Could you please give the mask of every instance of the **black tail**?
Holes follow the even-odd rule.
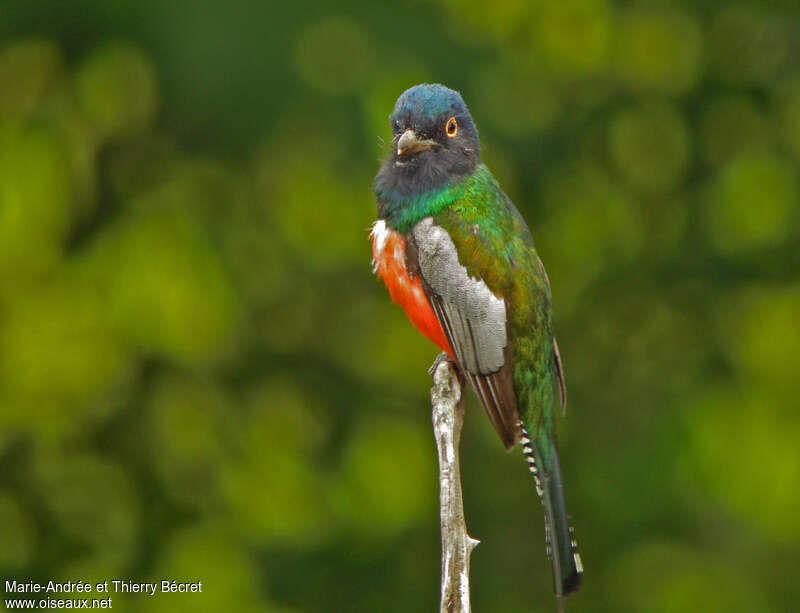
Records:
[[[543,434],[535,441],[531,441],[527,432],[523,426],[520,442],[530,470],[534,477],[537,491],[544,507],[547,553],[552,563],[554,578],[554,591],[559,598],[564,597],[577,590],[580,585],[583,569],[581,560],[568,519],[564,499],[562,477],[555,442],[547,438],[547,434]]]

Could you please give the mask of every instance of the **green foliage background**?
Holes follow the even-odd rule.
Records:
[[[371,273],[366,230],[375,216],[370,184],[389,133],[386,118],[398,93],[418,81],[440,81],[462,91],[480,128],[485,159],[528,220],[554,288],[557,330],[566,367],[570,406],[560,430],[567,494],[586,568],[585,585],[568,606],[573,611],[764,613],[795,610],[800,596],[800,111],[800,14],[794,1],[695,2],[594,0],[376,3],[114,0],[0,1],[0,578],[202,580],[203,595],[113,596],[115,611],[433,611],[438,597],[439,550],[435,451],[429,424],[427,367],[437,351],[411,328]],[[540,507],[519,452],[506,454],[471,397],[462,448],[468,528],[482,543],[473,556],[474,611],[553,611]]]

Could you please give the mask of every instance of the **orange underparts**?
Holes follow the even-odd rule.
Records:
[[[374,271],[383,281],[392,300],[402,308],[411,322],[420,332],[453,358],[453,352],[423,290],[418,276],[412,279],[409,275],[405,263],[405,240],[402,235],[386,227],[384,222],[380,221],[375,224],[371,235]]]

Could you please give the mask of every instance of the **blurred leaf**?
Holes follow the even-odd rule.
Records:
[[[749,154],[769,150],[771,141],[770,127],[766,118],[748,96],[726,96],[711,99],[704,110],[701,119],[700,139],[705,159],[714,164],[723,164],[742,154]]]
[[[266,610],[260,602],[258,588],[249,556],[238,544],[226,526],[218,524],[199,524],[169,536],[162,556],[147,581],[160,583],[164,579],[180,582],[201,582],[202,592],[188,593],[157,593],[155,597],[140,596],[138,610],[147,613],[153,613],[179,610],[187,613],[229,610],[246,613]]]
[[[760,246],[778,244],[790,234],[793,228],[790,222],[796,215],[799,194],[797,172],[782,158],[770,153],[740,155],[724,167],[718,175],[707,200],[706,213],[710,237],[715,247],[724,252],[733,252]]]
[[[236,206],[226,209],[215,223],[217,238],[223,256],[245,304],[255,311],[259,311],[266,305],[279,298],[284,297],[288,287],[294,286],[292,279],[296,273],[285,256],[284,247],[277,239],[274,224],[265,206],[254,197],[247,197]],[[259,266],[253,266],[253,262],[258,262]]]
[[[113,583],[114,579],[120,580],[118,576],[109,577],[109,569],[116,568],[116,562],[96,552],[72,557],[67,564],[53,573],[52,580],[57,581],[87,582],[93,587],[89,593],[84,592],[82,598],[95,598],[100,600],[111,598],[111,607],[116,613],[120,611],[124,613],[134,610],[131,605],[131,593],[116,592]],[[108,590],[96,591],[97,583],[107,583]]]
[[[791,21],[784,19],[766,7],[755,4],[732,3],[727,6],[722,6],[712,21],[708,34],[709,62],[715,73],[722,80],[736,84],[767,83],[779,72],[790,52],[790,41],[793,35]]]
[[[682,118],[675,109],[666,104],[656,103],[631,108],[618,113],[610,127],[609,143],[610,153],[619,174],[636,187],[646,192],[660,192],[667,191],[677,186],[684,176],[689,160],[689,133]]]
[[[586,335],[600,345],[593,345],[592,351],[572,358],[577,376],[591,376],[591,382],[603,381],[608,387],[595,393],[602,400],[610,392],[610,403],[625,401],[634,407],[638,403],[641,390],[646,388],[663,400],[690,393],[698,378],[697,369],[701,366],[704,355],[703,347],[697,343],[701,332],[698,325],[684,313],[671,306],[658,296],[640,291],[635,294],[611,298],[608,305],[598,304],[599,308],[609,309],[608,315],[594,323],[594,329]],[[639,407],[629,418],[638,421],[647,421],[659,405],[655,404]],[[596,361],[597,354],[609,356],[610,363]],[[670,373],[669,378],[661,378],[662,373]]]
[[[690,414],[690,441],[683,463],[696,491],[709,494],[730,513],[745,522],[759,534],[787,544],[796,543],[800,533],[796,510],[800,504],[800,493],[796,487],[800,474],[800,451],[795,443],[800,435],[800,422],[789,408],[794,401],[774,391],[767,395],[759,388],[738,389],[731,387],[710,391],[698,399]]]
[[[60,139],[65,149],[72,185],[72,212],[78,223],[85,222],[95,210],[98,182],[98,170],[96,166],[96,156],[100,142],[91,125],[82,115],[70,84],[62,80],[42,104],[41,117]]]
[[[132,46],[120,43],[111,43],[97,49],[81,65],[75,77],[76,96],[87,120],[93,125],[100,138],[111,138],[139,132],[150,124],[158,106],[158,90],[154,66],[139,50]]]
[[[344,263],[365,262],[369,260],[367,229],[374,217],[375,205],[370,189],[371,181],[367,176],[354,175],[336,144],[322,140],[315,143],[297,143],[291,151],[279,147],[279,159],[267,155],[260,163],[265,167],[261,194],[279,231],[290,247],[305,260],[324,270],[333,268]]]
[[[441,4],[444,14],[443,25],[451,37],[469,44],[479,45],[491,41],[503,42],[521,26],[531,20],[531,3],[524,0],[506,0],[489,5],[479,0],[440,0],[434,4]]]
[[[37,108],[48,89],[56,79],[62,63],[62,57],[57,45],[48,40],[37,38],[31,38],[14,41],[0,51],[0,118],[25,116],[31,113]]]
[[[0,122],[0,279],[2,283],[2,295],[13,288],[21,288],[54,269],[61,259],[61,246],[69,226],[70,183],[68,166],[63,146],[50,131],[16,124]]]
[[[73,279],[52,284],[18,299],[6,313],[0,329],[0,387],[7,396],[5,411],[0,416],[17,426],[32,427],[47,436],[79,432],[90,424],[106,418],[115,407],[97,401],[122,381],[132,365],[126,344],[114,333],[102,298],[75,275]]]
[[[39,496],[55,520],[60,532],[80,546],[102,553],[109,573],[115,575],[124,568],[138,552],[139,544],[137,539],[140,510],[139,501],[128,476],[120,466],[96,455],[88,453],[65,454],[58,452],[49,451],[38,455],[35,467],[35,486]]]
[[[15,498],[8,493],[0,492],[0,542],[4,543],[0,551],[0,569],[11,571],[10,576],[20,576],[33,560],[35,556],[36,538],[35,530],[28,516]]]
[[[614,33],[613,26],[613,9],[606,0],[562,0],[558,2],[545,1],[536,2],[536,10],[532,22],[536,38],[545,60],[552,67],[560,72],[582,74],[603,72],[608,64],[610,45]]]
[[[647,611],[651,613],[682,613],[689,610],[701,610],[709,612],[744,613],[755,611],[772,611],[769,602],[756,586],[748,574],[736,568],[736,562],[710,552],[699,552],[676,543],[664,542],[647,542],[626,554],[613,569],[606,588],[609,600],[620,604],[622,611]]]
[[[295,46],[295,62],[300,75],[309,85],[327,94],[342,94],[354,91],[363,83],[370,70],[372,54],[366,33],[355,21],[347,18],[339,17],[318,22],[304,30],[297,39]]]
[[[485,163],[504,191],[513,201],[516,196],[521,193],[519,184],[521,179],[516,160],[509,150],[492,141],[487,138],[483,138],[481,144],[481,159]]]
[[[642,214],[626,193],[620,189],[600,167],[588,161],[576,161],[551,173],[543,187],[542,200],[549,214],[536,237],[540,252],[547,255],[545,262],[551,279],[561,279],[558,292],[560,309],[570,309],[576,305],[570,305],[585,283],[614,262],[628,261],[639,253],[643,244],[643,227]]]
[[[536,133],[551,127],[561,114],[562,106],[559,89],[553,79],[540,71],[532,70],[522,65],[505,63],[500,65],[488,67],[476,74],[476,82],[473,88],[477,95],[476,107],[482,110],[498,129],[506,136],[520,139],[529,138],[532,133]]]
[[[375,538],[400,532],[435,508],[435,454],[427,433],[402,422],[384,418],[375,420],[353,435],[344,451],[341,469],[342,473],[336,499],[339,512],[355,531]]]
[[[196,505],[205,510],[213,506],[218,497],[219,475],[227,460],[226,444],[231,437],[230,430],[239,423],[232,420],[230,403],[221,390],[211,384],[172,376],[160,380],[149,398],[148,409],[144,417],[147,421],[148,436],[146,440],[150,449],[143,450],[152,463],[153,470],[160,476],[170,496],[181,502]]]
[[[319,424],[306,406],[307,402],[301,389],[290,383],[274,377],[252,393],[249,399],[249,415],[243,427],[241,446],[237,458],[225,473],[223,485],[225,495],[241,532],[255,542],[271,542],[301,544],[313,542],[328,530],[323,493],[323,483],[310,460],[314,443],[321,435]]]
[[[789,149],[800,162],[800,72],[782,82],[778,91],[778,110],[780,121],[780,134]]]
[[[349,359],[359,366],[359,370],[378,380],[386,380],[409,386],[413,389],[425,389],[431,382],[427,369],[440,351],[436,346],[417,332],[411,325],[402,310],[389,299],[382,282],[376,278],[373,299],[363,299],[358,307],[356,318],[362,319],[365,323],[359,325],[364,328],[359,331],[359,337],[362,343]]]
[[[615,56],[616,74],[633,89],[639,91],[653,91],[671,94],[683,94],[692,89],[702,73],[702,39],[700,30],[694,19],[686,13],[654,9],[646,10],[639,9],[628,12],[621,21]]]
[[[128,340],[144,350],[163,354],[176,360],[202,364],[213,360],[230,340],[236,323],[238,303],[229,279],[216,252],[194,216],[189,213],[193,204],[191,191],[183,183],[178,182],[164,186],[136,203],[138,210],[120,218],[92,244],[84,259],[88,274],[95,276],[107,293],[114,324]]]
[[[773,385],[796,386],[799,382],[797,376],[800,366],[800,287],[796,286],[783,289],[755,288],[720,305],[720,315],[717,320],[718,337],[737,367],[747,372],[746,378],[757,377],[773,395],[777,391]]]
[[[179,155],[174,144],[161,135],[145,134],[141,137],[125,143],[110,152],[110,158],[108,162],[108,179],[117,199],[124,201],[139,196],[167,181],[175,172],[176,161]]]

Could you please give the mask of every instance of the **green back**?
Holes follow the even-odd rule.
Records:
[[[472,174],[456,185],[448,185],[433,194],[425,194],[400,209],[396,217],[387,221],[399,231],[406,231],[421,218],[432,215],[436,223],[448,232],[457,249],[460,262],[471,276],[481,278],[495,294],[504,298],[507,306],[509,338],[512,352],[514,386],[521,418],[528,431],[552,433],[555,373],[553,359],[550,290],[527,226],[518,211],[502,191],[486,166],[481,163]]]

